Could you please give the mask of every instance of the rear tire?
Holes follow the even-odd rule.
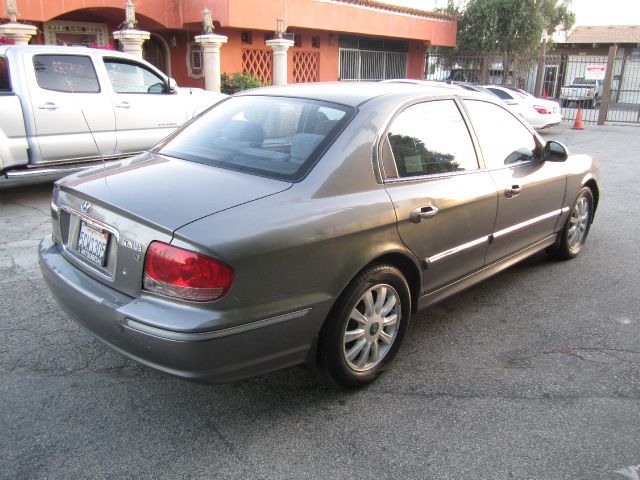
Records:
[[[401,345],[409,323],[411,308],[411,298],[408,284],[402,273],[394,266],[383,264],[369,268],[356,277],[343,293],[330,313],[321,333],[320,344],[320,357],[323,367],[334,382],[343,387],[354,388],[363,386],[373,381],[389,367]]]
[[[580,253],[586,241],[590,228],[593,217],[594,207],[594,202],[592,190],[587,187],[583,187],[580,191],[574,203],[569,216],[566,221],[563,229],[556,243],[545,250],[551,257],[562,260],[566,260],[574,258]]]

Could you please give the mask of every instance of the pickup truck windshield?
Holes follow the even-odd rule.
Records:
[[[254,96],[233,97],[217,105],[162,145],[157,152],[164,155],[228,169],[247,172],[281,180],[298,181],[312,168],[319,156],[332,141],[353,113],[354,109],[340,105],[310,100],[282,97]]]

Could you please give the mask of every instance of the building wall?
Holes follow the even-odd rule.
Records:
[[[208,4],[223,27],[242,27],[268,31],[275,29],[277,17],[283,16],[288,27],[371,35],[429,41],[435,45],[448,46],[455,46],[457,25],[455,20],[435,13],[430,17],[402,14],[364,6],[338,2],[310,0],[209,0]],[[201,17],[199,9],[202,4],[197,0],[183,1],[183,22],[198,22]]]
[[[275,29],[277,17],[285,17],[287,26],[292,27],[410,39],[428,41],[435,45],[456,46],[456,21],[445,15],[435,13],[427,17],[394,12],[347,3],[313,0],[206,0],[135,0],[136,12],[147,19],[147,28],[181,29],[190,24],[200,24],[202,20],[201,12],[206,4],[222,28],[241,28],[270,31]],[[124,0],[18,0],[18,8],[23,19],[39,22],[48,21],[70,12],[91,9],[109,10],[114,17],[123,13]]]
[[[408,40],[407,73],[408,78],[423,78],[425,45],[455,45],[456,24],[452,19],[401,14],[355,5],[321,0],[207,0],[207,5],[212,11],[217,33],[228,36],[228,41],[221,49],[221,71],[230,73],[243,71],[242,56],[243,49],[268,49],[264,41],[266,33],[273,33],[277,16],[285,16],[288,31],[299,36],[301,44],[288,50],[288,82],[294,82],[294,53],[299,52],[315,52],[319,53],[318,76],[319,81],[337,81],[339,74],[339,34],[355,34]],[[199,0],[135,0],[138,28],[149,31],[161,37],[170,57],[171,74],[181,86],[204,87],[204,78],[196,78],[189,74],[188,63],[189,44],[201,30],[203,1]],[[124,0],[17,0],[22,21],[33,23],[42,33],[44,23],[54,20],[106,24],[108,29],[108,43],[114,47],[113,31],[118,29],[124,19]],[[242,43],[241,34],[246,31],[251,32],[252,44]],[[31,43],[45,43],[45,37],[40,33]],[[311,45],[313,37],[319,38],[319,47]]]
[[[423,42],[415,41],[410,41],[408,49],[407,66],[407,78],[416,79],[424,79],[425,63],[425,46]]]

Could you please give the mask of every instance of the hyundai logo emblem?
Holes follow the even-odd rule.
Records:
[[[81,210],[83,213],[87,213],[91,211],[92,207],[92,204],[88,201],[84,201],[81,205]]]

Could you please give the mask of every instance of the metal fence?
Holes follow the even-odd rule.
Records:
[[[629,122],[640,123],[640,58],[636,55],[628,54],[621,57],[615,58],[609,100],[609,109],[607,113],[607,121],[612,122]]]
[[[342,81],[377,81],[387,79],[405,78],[407,73],[407,53],[401,52],[376,51],[344,48],[340,48],[339,65],[339,79]]]
[[[517,87],[535,95],[557,101],[561,106],[563,120],[574,121],[580,109],[583,122],[589,124],[611,122],[640,123],[640,58],[612,47],[608,55],[532,55],[492,54],[469,56],[455,56],[438,52],[427,52],[425,66],[425,79],[429,80],[466,82],[485,85],[490,84],[502,84]],[[597,98],[569,99],[563,93],[563,89],[569,88],[578,77],[598,78],[593,91]]]
[[[538,57],[508,54],[499,54],[452,56],[440,54],[427,53],[425,65],[425,80],[465,82],[484,85],[495,84],[506,84],[527,90],[535,88],[535,75],[538,62]]]

